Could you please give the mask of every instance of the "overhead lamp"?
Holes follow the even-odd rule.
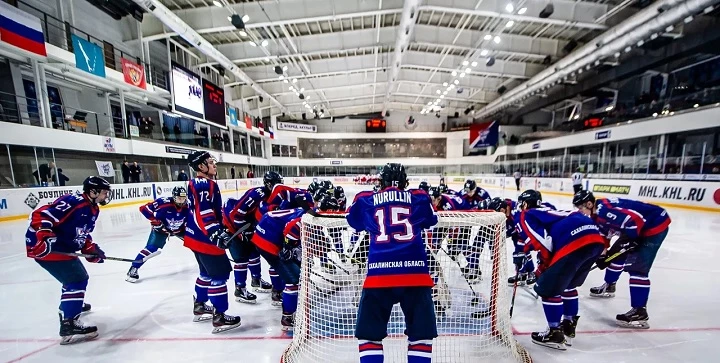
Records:
[[[465,73],[469,73],[473,70],[471,68],[466,68]]]
[[[282,68],[283,71],[287,71],[288,68],[287,65],[284,65]]]
[[[292,80],[293,83],[297,83],[297,79],[296,78]]]
[[[513,26],[514,25],[514,21],[512,20],[511,20],[507,22],[505,26],[507,28],[509,28]]]
[[[286,79],[284,79],[284,83],[286,83],[286,84],[290,82]]]
[[[279,77],[280,80],[283,80],[284,79],[284,75],[280,74]]]
[[[445,95],[441,95],[440,98],[443,99],[444,99]]]
[[[674,26],[672,25],[667,26],[665,29],[667,33],[668,31],[668,33],[673,31],[674,30]]]
[[[523,7],[518,10],[518,14],[521,15],[525,14],[527,12],[527,8],[525,7]]]
[[[302,88],[301,87],[300,92],[304,92],[305,90],[306,89]]]
[[[632,47],[628,46],[624,49],[625,53],[629,53],[632,49]]]
[[[218,7],[223,7],[222,1],[221,3],[219,0],[213,0],[213,4]]]
[[[239,35],[244,37],[248,36],[247,32],[243,30],[240,30],[238,33]]]
[[[227,17],[228,21],[232,22],[232,16],[229,16]]]
[[[457,85],[459,84],[459,80],[455,79],[457,80],[454,80],[454,84]]]
[[[448,86],[448,82],[443,82],[442,86],[443,84],[443,87],[447,87]]]
[[[440,90],[436,90],[436,93],[439,94],[442,92]]]
[[[459,77],[462,78],[465,76],[465,72],[461,72],[463,73],[460,73]]]
[[[466,60],[462,62],[463,67],[464,66],[466,66],[470,63]]]
[[[270,58],[269,57],[265,57],[264,60],[266,62],[270,62]]]
[[[443,95],[445,95],[449,92],[447,91],[445,91],[444,90]]]
[[[439,98],[435,100],[436,105],[437,104],[440,103],[440,99]]]
[[[262,39],[261,46],[265,47],[268,46],[268,41],[264,39],[263,41]]]
[[[487,33],[484,37],[484,40],[488,40],[488,41],[492,39],[492,35],[488,34]]]
[[[241,17],[237,14],[232,14],[229,18],[229,19],[231,23],[235,28],[240,30],[245,29],[245,22],[244,18],[246,17]]]
[[[506,11],[510,13],[512,13],[514,11],[514,7],[512,3],[508,3],[505,8]]]
[[[242,18],[243,22],[247,23],[249,20],[250,19],[248,14],[244,14]]]
[[[457,76],[457,71],[452,71],[451,74],[453,77],[456,76]]]
[[[430,101],[430,103],[429,101],[427,105],[430,106],[432,105],[432,101]]]
[[[699,107],[699,103],[698,105],[697,103],[693,105],[693,108],[698,108]]]
[[[295,89],[292,85],[288,87],[290,88],[289,89],[292,91],[296,90]]]
[[[483,49],[483,51],[482,49],[480,53],[481,55],[482,56],[487,56],[488,52],[489,54],[488,50]]]
[[[476,67],[478,65],[477,61],[473,61],[471,64],[472,67]]]
[[[453,87],[454,85],[451,84],[451,85],[446,88],[446,91],[450,91]]]
[[[249,41],[250,45],[254,47],[258,46],[257,45],[254,41]]]
[[[449,88],[451,88],[449,89],[455,88],[455,84],[450,84]]]
[[[495,36],[493,39],[494,43],[499,44],[501,42],[501,38],[499,36]]]

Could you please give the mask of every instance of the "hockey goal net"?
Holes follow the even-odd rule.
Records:
[[[432,361],[438,363],[487,362],[532,362],[527,352],[513,337],[509,314],[511,289],[508,285],[509,267],[505,233],[505,215],[493,212],[439,212],[439,223],[431,231],[424,231],[430,269],[436,283],[433,292],[439,338],[434,339]],[[288,363],[359,362],[358,344],[354,334],[361,291],[366,274],[369,239],[365,232],[355,232],[340,215],[316,217],[307,214],[302,219],[302,252],[301,285],[293,340],[282,356],[281,362]],[[392,363],[407,362],[407,337],[403,334],[405,325],[400,305],[395,305],[388,326],[388,337],[383,341],[385,362]]]

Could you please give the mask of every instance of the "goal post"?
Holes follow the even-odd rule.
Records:
[[[438,336],[434,341],[432,361],[439,363],[487,362],[532,362],[529,354],[513,337],[509,314],[511,288],[506,284],[509,276],[508,249],[505,236],[505,215],[496,212],[450,211],[438,212],[439,222],[433,229],[424,231],[429,268],[435,284],[433,290]],[[338,215],[316,217],[307,214],[302,217],[302,242],[303,252],[299,298],[292,341],[281,357],[282,363],[359,363],[358,343],[354,335],[361,290],[367,271],[369,236],[364,232],[356,232]],[[388,337],[382,342],[386,363],[407,362],[407,337],[403,334],[405,325],[400,305],[395,305],[388,326]]]

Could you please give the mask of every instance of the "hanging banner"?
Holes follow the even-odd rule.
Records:
[[[0,0],[0,40],[4,42],[29,52],[42,56],[47,56],[45,45],[44,35],[40,19]]]
[[[133,62],[124,58],[121,58],[122,68],[125,82],[131,85],[144,89],[146,89],[146,82],[145,71],[143,66]]]
[[[277,122],[277,129],[282,130],[302,132],[306,132],[317,133],[317,126],[315,125],[302,124],[283,122]]]
[[[76,67],[84,71],[100,77],[106,78],[104,57],[102,48],[92,43],[73,34],[72,36],[73,50],[75,55]]]
[[[245,114],[244,118],[245,122],[245,125],[247,129],[252,130],[252,119],[249,115]]]
[[[230,107],[229,109],[228,107],[228,112],[230,123],[233,126],[239,126],[238,123],[238,116],[237,109],[233,108],[235,107]]]
[[[97,167],[98,175],[104,177],[114,177],[115,175],[114,169],[112,163],[108,161],[99,161],[95,161]]]
[[[499,127],[499,122],[497,121],[488,122],[479,124],[472,124],[470,128],[470,148],[483,148],[497,145],[498,141]]]

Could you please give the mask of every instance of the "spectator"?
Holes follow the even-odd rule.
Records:
[[[162,128],[162,132],[166,141],[170,141],[170,131],[166,124],[163,124]]]
[[[177,181],[188,181],[189,179],[187,174],[186,174],[184,170],[180,170],[179,175],[178,173]]]
[[[50,162],[46,164],[40,164],[37,171],[36,169],[32,174],[36,180],[37,184],[44,185],[50,181],[51,181],[51,171],[55,166],[54,162]]]
[[[130,168],[128,164],[128,161],[124,161],[121,167],[121,172],[123,180],[123,183],[127,184],[130,180],[130,177],[131,173]]]
[[[230,171],[231,173],[231,179],[235,179],[236,177],[236,172],[234,166],[232,166]]]
[[[56,175],[53,175],[53,182],[54,182],[56,186],[65,186],[67,181],[71,180],[61,172],[63,172],[63,169],[59,168],[58,167]]]
[[[138,164],[136,160],[130,167],[131,179],[130,183],[139,183],[140,181],[140,177],[142,170],[140,166]]]
[[[249,169],[247,173],[247,178],[254,178],[254,173],[252,169]]]
[[[522,175],[522,174],[518,169],[513,175],[513,176],[515,180],[517,191],[520,191],[520,182]]]
[[[181,134],[181,130],[177,121],[173,128],[173,131],[175,135],[176,142],[180,143],[182,138]]]

